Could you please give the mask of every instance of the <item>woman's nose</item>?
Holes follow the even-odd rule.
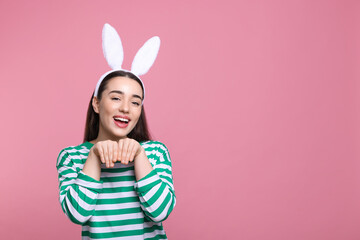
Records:
[[[120,105],[119,110],[124,112],[128,112],[129,110],[129,103],[126,101],[122,101],[122,103]]]

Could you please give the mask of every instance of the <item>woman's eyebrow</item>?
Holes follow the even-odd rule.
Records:
[[[124,92],[123,92],[119,90],[113,90],[109,92],[109,94],[113,93],[117,93],[123,95],[124,95]],[[137,94],[133,94],[132,97],[139,98],[141,100],[143,99],[138,95]]]

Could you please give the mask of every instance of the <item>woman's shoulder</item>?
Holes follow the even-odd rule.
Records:
[[[62,149],[61,149],[60,153],[63,152],[73,153],[76,152],[86,152],[91,148],[93,144],[89,142],[85,141],[87,142],[84,142],[78,145],[73,145],[66,147]]]
[[[85,142],[78,145],[72,145],[61,149],[58,155],[58,159],[57,164],[58,165],[62,162],[63,162],[70,158],[71,159],[81,160],[79,156],[83,154],[87,154],[92,146],[92,144],[88,142]]]
[[[168,151],[167,147],[166,146],[163,142],[154,140],[150,140],[146,141],[140,142],[140,144],[144,149],[151,148],[160,148],[165,150]]]
[[[159,141],[150,140],[148,141],[140,142],[140,144],[144,149],[148,157],[153,158],[160,158],[160,161],[171,161],[170,159],[170,155],[169,151],[167,147],[163,142]]]

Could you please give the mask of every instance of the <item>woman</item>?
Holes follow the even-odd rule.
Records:
[[[102,77],[90,101],[87,115],[84,141],[81,145],[64,148],[59,154],[57,164],[59,176],[60,203],[64,212],[72,222],[82,225],[82,239],[167,239],[166,235],[161,222],[167,218],[175,205],[176,201],[172,178],[172,168],[167,147],[161,142],[151,140],[148,131],[143,104],[144,96],[144,86],[141,80],[134,74],[126,70],[113,70]]]

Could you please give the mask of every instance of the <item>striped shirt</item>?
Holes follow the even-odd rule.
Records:
[[[83,167],[93,143],[85,142],[77,146],[67,147],[60,151],[56,164],[59,181],[59,199],[62,209],[71,221],[82,226],[82,239],[167,239],[166,235],[161,222],[167,218],[176,204],[176,200],[172,177],[172,166],[168,149],[164,144],[158,141],[140,142],[153,168],[151,172],[137,182],[135,178],[133,161],[127,165],[116,162],[114,168],[106,168],[106,164],[101,164],[101,173],[100,182],[82,172]]]

